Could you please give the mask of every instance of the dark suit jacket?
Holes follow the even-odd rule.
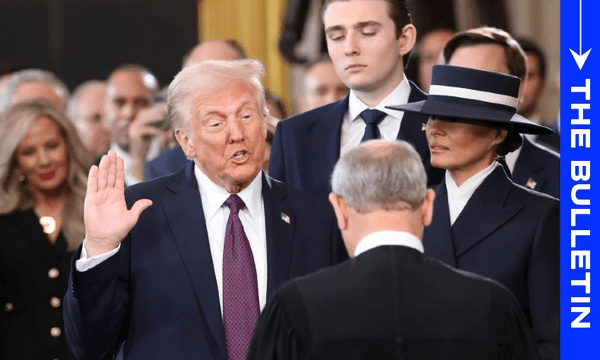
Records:
[[[404,246],[382,246],[370,250],[347,262],[290,282],[279,289],[274,295],[260,317],[249,352],[249,359],[267,360],[272,359],[436,359],[538,359],[539,355],[525,318],[518,303],[506,288],[495,282],[472,274],[460,272],[424,255],[418,251]]]
[[[517,159],[512,176],[515,183],[523,186],[552,196],[560,200],[560,158],[559,154],[543,146],[534,143],[524,137],[521,151]]]
[[[473,194],[452,227],[450,223],[447,192],[445,181],[441,183],[437,190],[432,224],[425,229],[423,240],[426,254],[457,268],[496,280],[511,290],[519,302],[532,327],[534,337],[538,343],[543,358],[558,359],[559,319],[559,201],[546,195],[519,186],[510,181],[500,166],[490,174]]]
[[[190,162],[186,157],[180,145],[174,147],[163,152],[154,159],[146,163],[144,167],[144,180],[147,181],[162,176],[174,173]]]
[[[325,199],[330,191],[330,176],[335,164],[340,156],[340,145],[341,129],[344,115],[348,108],[349,96],[339,101],[298,115],[278,123],[272,144],[269,167],[269,174],[274,178],[317,195]],[[427,122],[428,116],[405,112],[397,138],[410,142],[421,156],[428,176],[428,185],[438,184],[443,178],[443,170],[432,168],[430,162],[430,156],[425,134],[421,129],[423,123]],[[408,102],[413,102],[427,99],[427,95],[411,82],[411,91]]]
[[[50,359],[54,358],[67,359],[75,359],[68,349],[64,334],[62,307],[59,302],[57,307],[52,306],[51,298],[62,299],[67,287],[70,262],[72,252],[68,251],[64,235],[60,233],[55,244],[51,245],[39,222],[38,218],[33,210],[15,212],[0,217],[0,359]],[[54,338],[49,330],[54,327],[60,328],[62,333]],[[50,269],[57,277],[49,277]]]
[[[69,289],[65,297],[65,325],[70,348],[81,359],[95,359],[119,346],[125,341],[122,351],[126,359],[227,359],[225,341],[217,287],[200,196],[192,162],[175,174],[129,187],[126,192],[128,207],[137,199],[146,198],[153,200],[153,205],[144,211],[137,224],[123,241],[117,254],[84,273],[72,269]],[[264,203],[267,240],[268,277],[267,296],[289,279],[315,271],[341,261],[341,242],[333,213],[323,200],[264,177],[262,194]],[[282,214],[289,215],[289,223],[282,220]],[[72,260],[79,258],[79,251]]]

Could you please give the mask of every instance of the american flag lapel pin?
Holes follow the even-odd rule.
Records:
[[[528,188],[534,190],[537,184],[537,183],[534,179],[530,178],[529,178],[526,183],[525,186]]]
[[[291,221],[290,216],[289,216],[286,214],[282,212],[281,215],[281,220],[287,223],[287,224],[291,224]]]

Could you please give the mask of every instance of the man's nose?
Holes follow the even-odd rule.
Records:
[[[344,52],[346,56],[351,56],[360,54],[359,53],[359,49],[354,34],[349,33],[344,40]]]
[[[229,141],[233,143],[233,142],[237,142],[243,140],[244,136],[244,132],[243,125],[240,120],[236,118],[232,118],[232,119],[228,121],[229,137]]]

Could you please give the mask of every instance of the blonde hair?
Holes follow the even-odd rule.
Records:
[[[22,141],[35,120],[41,117],[48,117],[55,121],[60,128],[68,147],[69,167],[67,182],[67,199],[65,205],[62,230],[66,240],[68,249],[73,252],[81,243],[85,234],[83,218],[83,207],[87,185],[87,173],[93,161],[92,156],[84,146],[77,134],[75,128],[63,111],[47,100],[37,99],[18,103],[9,108],[0,122],[0,216],[17,211],[29,210],[34,206],[32,197],[25,185],[20,179],[15,158],[15,153],[18,146]]]

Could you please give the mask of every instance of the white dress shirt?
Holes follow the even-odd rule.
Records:
[[[501,166],[495,159],[489,166],[472,176],[459,187],[457,186],[448,170],[446,170],[445,179],[448,196],[448,202],[451,225],[453,225],[455,221],[460,214],[475,191],[490,174],[494,171],[497,166]]]
[[[133,185],[141,182],[143,180],[136,178],[130,174],[131,168],[131,158],[129,154],[123,150],[115,143],[111,143],[110,149],[115,151],[117,156],[123,157],[124,169],[124,181],[127,186]]]
[[[262,196],[262,172],[259,173],[249,186],[237,194],[243,200],[246,205],[238,214],[251,248],[256,268],[259,302],[261,311],[266,304],[267,278],[268,267],[267,262],[266,229],[264,203]],[[223,256],[226,224],[231,210],[224,203],[230,195],[226,190],[213,183],[196,165],[194,171],[199,187],[202,206],[206,223],[209,244],[218,290],[222,316],[223,302]],[[120,246],[108,253],[88,258],[85,249],[85,241],[80,259],[76,261],[76,269],[81,272],[92,268],[118,252]],[[197,241],[195,238],[189,241]]]
[[[417,237],[410,233],[401,231],[382,231],[369,234],[362,239],[357,246],[354,253],[354,258],[367,251],[380,246],[397,245],[409,247],[417,250],[422,253],[424,252],[423,244]]]
[[[360,144],[365,132],[366,124],[360,116],[361,112],[367,109],[376,109],[388,114],[379,124],[378,128],[382,139],[390,141],[395,141],[399,132],[404,112],[388,109],[384,106],[403,104],[407,104],[411,89],[405,75],[402,81],[389,95],[373,108],[370,108],[359,99],[353,90],[350,91],[348,109],[344,116],[341,129],[341,141],[340,156],[343,155],[351,149]]]

